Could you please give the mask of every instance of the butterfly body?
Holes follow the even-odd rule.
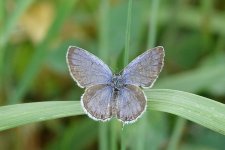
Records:
[[[122,88],[125,87],[124,80],[121,75],[113,75],[110,85],[111,86],[113,87],[114,91],[118,91]]]
[[[72,77],[77,83],[81,87],[86,89],[81,99],[81,103],[85,112],[89,115],[88,116],[95,120],[106,121],[113,117],[117,118],[124,123],[131,123],[135,121],[146,111],[147,101],[146,97],[140,87],[151,87],[154,83],[158,76],[162,68],[163,64],[164,56],[164,52],[163,47],[160,46],[149,50],[145,52],[132,61],[120,74],[113,74],[107,65],[97,57],[85,50],[78,47],[72,46],[68,48],[67,57],[67,63],[69,67],[70,73]]]

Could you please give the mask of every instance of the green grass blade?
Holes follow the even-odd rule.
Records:
[[[208,128],[215,131],[225,135],[225,105],[221,103],[214,101],[210,99],[193,94],[185,92],[175,90],[159,89],[152,90],[154,89],[150,90],[145,90],[147,97],[149,101],[149,105],[148,105],[150,109],[169,113],[179,116],[199,124]]]
[[[203,97],[193,94],[185,92],[173,90],[161,89],[147,89],[145,90],[148,100],[148,108],[151,110],[155,110],[170,113],[184,118],[199,124],[205,127],[225,135],[225,105],[207,98]],[[0,107],[0,130],[3,130],[11,128],[30,123],[43,121],[53,119],[83,114],[83,111],[80,105],[80,101],[55,101],[51,102],[40,102],[34,103],[20,104],[5,106]]]
[[[80,101],[53,101],[51,102],[37,102],[33,103],[19,104],[4,106],[0,107],[0,130],[3,130],[15,127],[29,123],[36,122],[53,119],[60,118],[68,116],[78,115],[83,114],[83,111],[80,105]]]

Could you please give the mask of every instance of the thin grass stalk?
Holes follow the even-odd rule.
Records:
[[[132,7],[132,0],[129,0],[128,5],[128,11],[127,20],[126,31],[125,40],[125,44],[124,59],[124,66],[126,66],[128,64],[129,58],[130,42],[130,38],[131,30],[130,32],[131,28],[131,23]]]
[[[125,42],[124,60],[124,68],[128,63],[129,58],[130,42],[131,28],[132,7],[132,0],[129,0],[128,3],[127,21],[126,29]],[[125,126],[124,126],[122,131],[121,132],[121,150],[125,150],[126,148],[126,135],[125,137],[126,133]]]
[[[152,0],[151,2],[150,17],[149,22],[150,20],[149,25],[148,36],[148,40],[147,47],[150,48],[154,47],[156,43],[157,33],[157,26],[158,18],[159,6],[160,0]]]
[[[110,126],[111,124],[110,129],[110,149],[113,150],[117,150],[117,125],[118,121],[113,119],[110,123],[111,123]]]
[[[127,131],[125,126],[122,127],[121,136],[121,150],[126,150],[126,133]]]
[[[99,123],[99,148],[100,150],[104,150],[108,148],[108,140],[109,142],[108,137],[108,124],[100,122]]]
[[[179,142],[181,138],[183,130],[185,127],[187,121],[185,121],[187,120],[180,117],[177,117],[176,124],[175,122],[175,127],[172,134],[171,138],[170,138],[171,140],[169,141],[168,148],[167,150],[177,150],[178,148]]]
[[[0,0],[0,37],[4,35],[2,35],[3,30],[3,26],[2,28],[4,21],[5,23],[5,2],[4,0]],[[3,60],[4,56],[3,58],[4,53],[3,50],[3,46],[4,45],[0,44],[0,83],[3,83],[3,78],[2,80],[3,74],[3,62],[4,62]],[[1,90],[1,86],[0,88]]]
[[[108,22],[109,2],[109,0],[101,0],[100,6],[100,10],[99,15],[100,15],[99,30],[99,54],[100,58],[107,62],[108,60],[108,25],[109,25]],[[109,128],[108,127],[108,123],[105,123],[99,122],[99,148],[100,150],[104,150],[109,149],[109,137],[108,132]]]

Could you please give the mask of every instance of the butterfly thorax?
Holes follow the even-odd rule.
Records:
[[[111,86],[115,89],[113,90],[118,91],[125,86],[124,81],[121,75],[113,75],[111,83]]]

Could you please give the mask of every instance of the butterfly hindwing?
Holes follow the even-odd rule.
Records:
[[[105,121],[111,118],[112,117],[111,106],[112,108],[111,104],[113,95],[113,91],[112,87],[104,85],[96,85],[86,89],[85,92],[82,97],[81,103],[86,113],[92,118],[96,120],[100,120]]]
[[[123,122],[125,123],[129,123],[133,122],[139,117],[142,115],[146,108],[146,100],[145,96],[143,92],[139,87],[132,85],[127,85],[126,87],[120,90],[117,99],[117,118]]]

